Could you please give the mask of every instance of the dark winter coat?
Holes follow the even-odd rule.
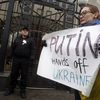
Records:
[[[28,37],[29,38],[24,39],[20,36],[18,37],[17,37],[14,41],[12,49],[12,56],[18,58],[22,58],[31,59],[35,57],[33,57],[34,55],[34,44],[33,39]]]

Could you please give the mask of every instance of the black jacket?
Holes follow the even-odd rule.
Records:
[[[12,56],[17,58],[21,58],[32,59],[34,58],[34,43],[33,38],[27,37],[29,38],[24,39],[20,36],[18,37],[14,40],[14,42],[12,48]]]

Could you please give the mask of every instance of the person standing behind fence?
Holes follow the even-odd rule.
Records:
[[[13,45],[12,46],[12,56],[13,60],[12,63],[12,67],[10,77],[9,87],[7,91],[5,92],[5,96],[6,96],[10,95],[14,93],[14,89],[15,89],[18,77],[20,76],[20,94],[21,98],[26,98],[26,93],[27,77],[28,69],[30,60],[33,60],[34,56],[34,44],[33,40],[29,35],[29,29],[27,27],[23,27],[25,28],[22,28],[19,34],[14,41]]]
[[[93,5],[88,4],[86,5],[81,9],[80,14],[80,27],[89,26],[96,25],[100,24],[100,16],[99,11],[97,7]],[[93,87],[91,93],[89,97],[86,97],[81,94],[80,93],[81,99],[82,100],[100,100],[100,69],[97,76]],[[97,47],[95,48],[98,48],[99,51],[100,46],[99,48]]]

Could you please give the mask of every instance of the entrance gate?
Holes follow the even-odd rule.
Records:
[[[42,37],[44,34],[48,34],[51,32],[69,28],[75,27],[77,26],[78,14],[77,7],[78,1],[76,0],[71,0],[73,2],[70,2],[70,0],[30,0],[1,0],[0,3],[0,32],[4,34],[0,34],[0,71],[2,72],[6,71],[10,71],[11,67],[11,59],[9,59],[9,51],[11,47],[13,39],[15,38],[17,33],[18,33],[19,29],[23,27],[23,26],[27,26],[30,30],[31,32],[31,36],[34,38],[36,47],[34,51],[35,52],[34,55],[35,58],[32,66],[30,66],[30,68],[28,78],[28,85],[34,87],[53,87],[57,86],[57,83],[50,81],[47,79],[42,78],[36,75],[36,74],[38,63],[39,58],[41,50],[42,46],[41,48]],[[8,22],[10,23],[7,23]]]

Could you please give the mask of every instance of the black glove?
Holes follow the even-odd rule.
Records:
[[[42,43],[42,48],[43,46],[47,47],[47,45],[46,40],[43,40]]]
[[[98,58],[98,52],[100,55],[100,45],[96,43],[94,45],[94,53],[95,51],[94,57],[97,58]]]

